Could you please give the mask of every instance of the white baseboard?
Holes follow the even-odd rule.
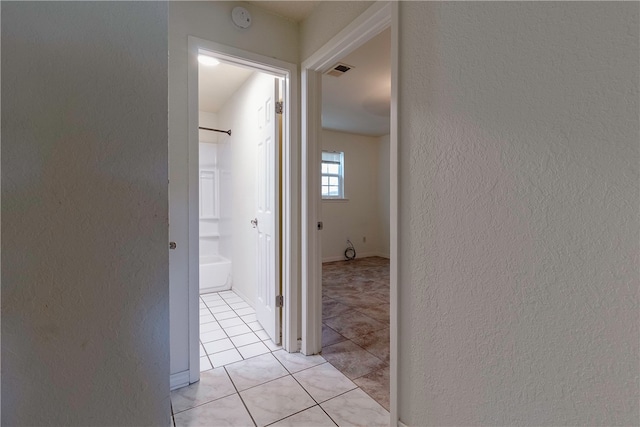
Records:
[[[170,390],[174,390],[189,385],[190,381],[190,376],[189,369],[185,371],[170,375]]]
[[[388,259],[390,258],[389,254],[385,254],[378,252],[369,252],[367,253],[359,254],[355,254],[357,255],[356,259],[362,258],[373,257],[382,257]],[[345,261],[345,260],[344,256],[331,256],[322,259],[322,263],[332,262],[339,261]]]
[[[254,309],[256,309],[255,308],[251,299],[250,299],[242,292],[237,288],[233,288],[232,286],[231,290],[241,297],[242,299]]]

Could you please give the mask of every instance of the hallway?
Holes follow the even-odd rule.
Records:
[[[333,426],[359,425],[374,426],[389,426],[389,413],[351,380],[320,355],[306,356],[300,353],[288,353],[272,343],[255,319],[252,308],[232,291],[201,295],[200,305],[201,377],[199,382],[172,392],[171,397],[174,426]]]

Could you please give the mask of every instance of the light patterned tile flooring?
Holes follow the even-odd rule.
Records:
[[[231,290],[218,293],[202,295],[200,303],[201,340],[200,344],[201,364],[201,378],[199,382],[172,392],[171,396],[174,426],[344,426],[348,425],[389,426],[389,412],[363,391],[351,380],[319,355],[305,356],[300,353],[288,353],[271,341],[257,322],[252,308]]]

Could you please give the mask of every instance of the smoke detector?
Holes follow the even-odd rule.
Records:
[[[243,7],[237,6],[232,11],[232,20],[235,25],[240,28],[245,29],[249,28],[251,24],[251,15],[248,10]]]
[[[355,67],[342,63],[337,63],[324,73],[325,74],[330,76],[339,77],[341,76],[350,70],[354,68]]]

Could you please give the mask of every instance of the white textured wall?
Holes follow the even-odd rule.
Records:
[[[160,2],[122,3],[118,2],[2,2],[2,425],[169,425],[169,315],[167,205],[167,4]]]
[[[640,425],[639,405],[638,214],[639,127],[638,123],[639,3],[438,3],[404,2],[400,4],[399,121],[400,202],[399,213],[399,390],[399,416],[409,425]]]
[[[189,35],[271,57],[294,63],[298,63],[298,29],[297,24],[241,2],[223,2],[177,1],[169,3],[169,155],[171,240],[178,242],[178,247],[171,255],[171,297],[171,373],[175,374],[189,370],[188,341],[188,250],[189,246],[188,223],[188,169],[190,160],[188,154],[188,139],[187,44]],[[244,5],[252,14],[252,26],[245,30],[235,27],[231,20],[231,10],[238,5]],[[197,221],[197,216],[191,219]]]
[[[344,190],[347,200],[323,200],[321,216],[324,226],[322,233],[322,261],[344,260],[344,252],[347,247],[346,238],[350,238],[357,252],[357,257],[376,255],[380,253],[379,240],[378,189],[378,173],[379,159],[378,138],[374,137],[327,130],[322,130],[322,146],[323,150],[344,152],[345,182]],[[366,236],[366,242],[362,241]]]
[[[378,165],[377,180],[378,186],[377,190],[378,199],[377,197],[378,228],[379,232],[378,241],[378,250],[380,254],[389,257],[390,255],[390,135],[385,135],[378,138]]]

